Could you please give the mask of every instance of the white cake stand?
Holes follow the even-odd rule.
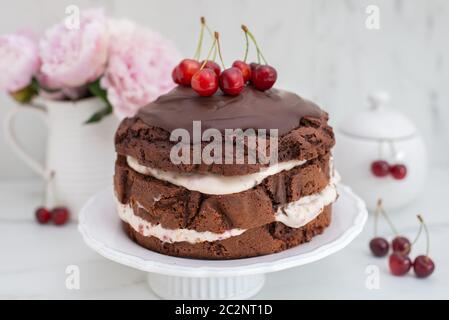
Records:
[[[114,206],[112,187],[102,191],[89,200],[80,212],[79,221],[79,230],[88,246],[110,260],[144,271],[148,272],[148,284],[157,295],[165,299],[246,299],[260,291],[264,284],[266,273],[278,271],[310,263],[321,259],[342,249],[350,243],[362,230],[368,215],[364,202],[346,186],[339,185],[338,190],[340,195],[333,207],[332,222],[322,235],[314,237],[311,242],[296,247],[279,253],[253,258],[220,261],[179,258],[160,254],[141,247],[129,239],[124,232]]]

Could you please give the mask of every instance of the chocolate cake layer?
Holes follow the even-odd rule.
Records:
[[[256,172],[268,165],[256,164],[251,164],[247,161],[243,164],[224,164],[224,154],[222,158],[222,164],[173,164],[170,158],[170,151],[177,142],[170,141],[170,133],[175,129],[186,129],[193,138],[192,127],[193,121],[201,121],[201,129],[214,128],[222,132],[226,129],[277,129],[279,134],[278,145],[278,161],[284,161],[296,159],[303,160],[309,160],[328,153],[334,144],[334,135],[331,127],[327,124],[328,115],[317,106],[293,93],[275,89],[262,92],[247,86],[240,95],[234,97],[217,94],[211,97],[200,97],[189,88],[178,87],[166,95],[162,96],[154,102],[141,109],[137,116],[123,120],[117,131],[115,141],[117,153],[121,155],[129,155],[135,158],[142,164],[167,171],[182,172],[214,173],[229,176],[246,174]],[[269,155],[269,136],[266,141],[266,154]],[[208,142],[201,142],[201,150],[208,144]],[[223,147],[225,140],[223,136]]]
[[[304,226],[299,228],[290,228],[278,222],[275,222],[248,230],[241,235],[218,241],[193,244],[186,242],[169,243],[160,241],[158,238],[142,236],[139,232],[135,231],[129,224],[123,222],[123,226],[129,237],[140,245],[148,249],[167,255],[183,257],[203,259],[234,259],[251,257],[269,254],[281,251],[309,241],[316,235],[321,234],[331,221],[331,205],[324,207],[323,212],[313,220]]]
[[[259,227],[273,222],[277,207],[298,200],[302,197],[318,193],[328,185],[330,180],[329,154],[325,154],[298,167],[270,176],[251,189],[238,193],[223,195],[207,195],[165,182],[150,176],[143,175],[136,172],[129,167],[124,156],[118,156],[116,163],[114,183],[117,197],[122,204],[132,204],[135,214],[154,224],[161,224],[163,228],[174,229],[182,228],[220,233],[233,228],[248,229]]]

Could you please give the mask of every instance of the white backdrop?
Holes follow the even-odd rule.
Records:
[[[244,45],[240,24],[245,23],[254,31],[268,61],[278,69],[279,84],[316,101],[331,114],[332,123],[336,124],[356,110],[365,107],[365,97],[368,92],[381,88],[390,92],[392,97],[391,105],[408,115],[422,131],[428,144],[433,165],[449,165],[449,48],[449,0],[300,0],[222,0],[91,0],[77,1],[73,0],[9,1],[1,0],[0,5],[0,34],[13,32],[24,27],[29,27],[39,32],[64,17],[65,6],[75,4],[83,8],[103,6],[113,16],[130,18],[157,30],[174,41],[186,56],[192,56],[196,44],[200,15],[206,16],[212,28],[220,30],[225,61],[229,64],[235,59],[242,57]],[[19,122],[21,129],[20,136],[32,153],[44,159],[45,127],[36,119],[23,117]],[[5,143],[3,133],[0,137],[0,179],[33,177],[32,172],[19,162]],[[366,7],[371,4],[380,7],[380,30],[370,30],[365,27]],[[0,120],[14,104],[6,95],[0,93]]]

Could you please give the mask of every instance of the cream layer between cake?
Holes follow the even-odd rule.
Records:
[[[246,230],[237,228],[228,230],[222,233],[216,233],[208,231],[201,232],[191,229],[186,229],[182,228],[176,229],[163,228],[160,224],[154,224],[136,215],[133,210],[130,204],[122,204],[116,198],[118,213],[121,219],[129,224],[136,231],[145,236],[153,236],[164,242],[172,243],[185,241],[193,244],[208,241],[210,242],[222,240],[243,234]],[[273,222],[277,221],[282,223],[289,227],[295,228],[299,228],[305,225],[317,217],[322,211],[324,207],[334,202],[338,195],[336,187],[336,183],[338,179],[338,173],[332,177],[328,186],[318,193],[302,197],[297,201],[291,202],[278,208],[273,218]],[[144,209],[139,203],[137,203],[137,206]]]

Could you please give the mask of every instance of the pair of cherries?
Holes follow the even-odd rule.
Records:
[[[378,160],[371,163],[371,171],[375,177],[385,177],[390,174],[393,178],[397,180],[401,180],[405,178],[407,174],[407,167],[403,164],[396,164],[390,165],[387,161],[383,160]]]
[[[429,250],[429,233],[422,217],[418,215],[418,219],[420,223],[420,229],[413,243],[406,237],[397,235],[391,243],[392,253],[389,257],[389,267],[392,274],[396,276],[402,276],[408,273],[413,266],[414,274],[419,278],[425,278],[431,275],[435,268],[435,264],[428,254]],[[369,244],[370,249],[374,256],[379,257],[385,257],[389,252],[390,248],[390,244],[384,237],[376,237],[371,240]],[[419,238],[422,229],[425,229],[427,240],[427,251],[425,255],[419,255],[412,261],[409,256],[413,245]],[[376,211],[376,218],[375,222],[377,225],[377,215],[381,212],[396,234],[396,230],[392,224],[382,206],[381,201],[379,201]]]
[[[39,207],[35,212],[35,216],[37,221],[41,224],[46,224],[51,221],[56,225],[64,225],[69,220],[70,214],[68,209],[64,207],[57,207],[51,210],[48,209],[44,207]]]
[[[235,60],[231,67],[222,71],[220,67],[216,62],[209,60],[204,61],[200,63],[196,60],[192,59],[184,59],[175,67],[172,73],[172,77],[175,83],[186,86],[190,86],[201,96],[212,96],[220,88],[225,94],[234,96],[240,94],[246,83],[250,82],[257,89],[263,91],[270,89],[274,84],[277,78],[277,72],[272,66],[254,63],[248,64],[241,60]]]

